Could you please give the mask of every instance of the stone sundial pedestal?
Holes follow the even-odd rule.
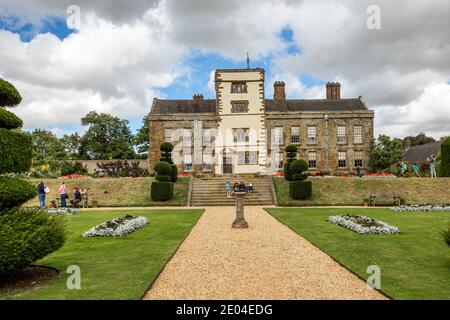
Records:
[[[236,217],[232,225],[232,228],[236,228],[241,229],[248,228],[248,224],[245,219],[244,216],[244,198],[246,194],[246,192],[235,192],[234,194],[236,198]]]

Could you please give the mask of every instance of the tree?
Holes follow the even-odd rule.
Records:
[[[140,128],[135,136],[135,143],[137,150],[141,157],[145,157],[145,159],[148,155],[149,145],[149,131],[148,116],[145,116],[142,121],[142,127]]]
[[[392,139],[388,136],[384,135],[380,135],[377,139],[373,140],[370,147],[370,153],[369,166],[375,169],[387,169],[393,164],[400,162],[403,158],[403,149],[402,140],[396,138]]]
[[[88,129],[82,138],[80,147],[82,152],[85,152],[90,158],[95,160],[106,159],[133,159],[135,155],[133,148],[134,138],[131,132],[127,121],[106,113],[98,113],[93,110],[81,119],[81,124],[84,126],[88,126]]]
[[[426,134],[422,132],[415,136],[409,136],[404,138],[403,141],[403,146],[406,147],[409,140],[410,147],[421,145],[437,141],[433,137],[429,137],[425,135]]]
[[[67,159],[67,155],[64,149],[62,142],[52,132],[42,129],[36,129],[30,134],[32,139],[33,151],[33,160],[60,160]]]
[[[82,159],[84,158],[82,153],[81,146],[81,141],[82,137],[76,133],[72,134],[66,134],[60,139],[61,145],[62,143],[63,148],[69,159]]]
[[[450,177],[450,138],[447,138],[442,142],[441,146],[441,150],[440,157],[441,155],[440,164],[440,175],[444,177]]]

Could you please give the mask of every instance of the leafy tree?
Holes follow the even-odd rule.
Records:
[[[69,159],[82,159],[84,158],[82,152],[81,145],[81,141],[82,137],[77,133],[73,133],[75,134],[66,134],[59,140],[62,144],[63,148]]]
[[[403,150],[402,140],[396,138],[392,139],[388,136],[384,135],[380,135],[377,139],[373,140],[370,147],[370,153],[369,166],[375,169],[386,169],[390,167],[390,165],[395,164],[399,162],[403,159],[403,155],[404,149]]]
[[[410,145],[411,147],[425,144],[437,141],[433,137],[429,137],[425,135],[426,134],[422,132],[415,136],[409,136],[404,138],[403,141],[403,146],[406,146],[409,139]]]
[[[58,160],[67,158],[67,155],[64,149],[62,142],[52,132],[42,129],[36,129],[30,134],[32,139],[33,149],[33,159],[38,160],[48,160],[53,159]]]
[[[137,151],[141,156],[142,157],[147,157],[149,148],[149,133],[148,116],[145,116],[142,121],[142,127],[140,128],[135,136],[135,143],[137,150]]]
[[[450,177],[450,138],[446,138],[442,143],[441,148],[440,159],[440,172],[441,176],[446,177]]]
[[[134,138],[131,132],[127,121],[106,113],[98,113],[93,110],[81,119],[81,124],[84,126],[88,126],[88,129],[82,138],[80,147],[82,153],[86,153],[90,158],[95,160],[106,159],[132,159],[135,155],[133,148]]]

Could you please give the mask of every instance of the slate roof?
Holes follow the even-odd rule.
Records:
[[[337,100],[317,99],[305,99],[301,100],[293,99],[292,100],[288,99],[282,101],[270,99],[265,99],[265,112],[284,112],[307,111],[362,111],[367,110],[367,108],[361,99],[341,99]],[[151,112],[152,114],[185,113],[216,113],[216,99],[207,99],[199,101],[191,100],[167,100],[155,99]]]
[[[433,154],[436,155],[440,152],[442,141],[436,141],[438,142],[433,142],[417,146],[415,146],[411,147],[404,152],[404,157],[407,161],[411,163],[415,163],[424,161]]]

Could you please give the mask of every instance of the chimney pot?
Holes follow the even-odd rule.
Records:
[[[200,101],[204,100],[204,98],[202,94],[194,94],[193,96],[193,100],[196,101]]]
[[[338,82],[328,82],[326,85],[326,96],[327,100],[336,100],[341,99],[340,90],[341,92],[341,84]]]
[[[285,87],[285,83],[282,81],[275,81],[274,84],[274,99],[277,100],[285,100],[286,98]]]

